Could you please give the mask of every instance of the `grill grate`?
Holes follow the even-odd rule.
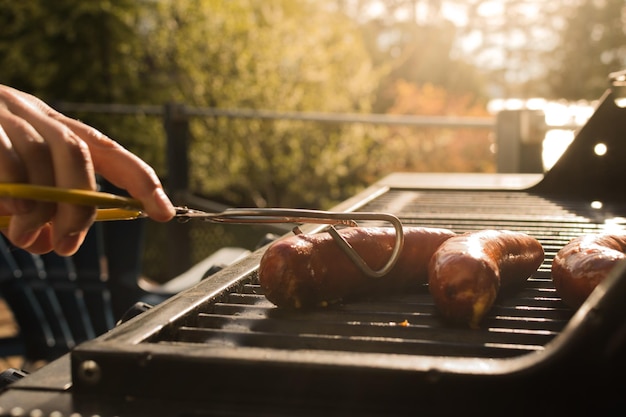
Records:
[[[406,225],[445,227],[458,233],[489,228],[523,231],[540,240],[546,254],[544,262],[520,291],[500,297],[478,329],[450,325],[439,317],[426,286],[394,295],[385,295],[308,311],[288,311],[275,307],[262,295],[256,273],[262,250],[131,321],[101,338],[77,347],[72,354],[73,391],[88,402],[96,398],[140,399],[169,398],[168,403],[191,410],[201,402],[200,409],[225,407],[232,416],[238,404],[255,404],[257,409],[244,415],[258,415],[260,409],[278,411],[267,415],[332,415],[344,415],[342,405],[362,415],[414,415],[416,399],[426,412],[445,410],[484,412],[485,393],[489,393],[489,408],[508,411],[514,402],[520,415],[534,413],[519,402],[519,394],[530,387],[537,392],[549,393],[544,411],[559,412],[564,401],[588,396],[588,384],[579,382],[581,373],[591,375],[584,380],[605,381],[606,372],[616,372],[613,363],[622,360],[620,341],[611,336],[624,322],[622,303],[624,288],[605,293],[605,302],[590,314],[566,308],[556,293],[550,277],[550,265],[557,251],[574,236],[614,228],[625,229],[624,206],[592,209],[588,201],[559,200],[522,191],[442,190],[384,186],[367,190],[338,209],[396,213]],[[604,384],[592,387],[605,394],[618,388]],[[568,387],[562,391],[567,398],[556,396],[553,386]],[[408,387],[418,395],[403,396]],[[164,380],[163,375],[176,375]]]
[[[545,261],[520,292],[501,296],[478,330],[452,326],[440,320],[426,286],[404,294],[377,297],[306,312],[282,311],[266,300],[256,282],[255,274],[246,277],[243,285],[218,301],[205,304],[181,325],[154,338],[149,342],[198,344],[218,348],[250,348],[381,353],[407,355],[429,355],[467,357],[508,358],[542,350],[567,324],[574,312],[561,303],[550,280],[550,264],[557,250],[577,234],[598,232],[609,225],[622,228],[624,221],[574,202],[557,201],[524,192],[498,191],[430,191],[390,190],[359,208],[363,211],[393,212],[400,217],[404,224],[448,228],[458,233],[488,228],[524,231],[540,240],[546,253]]]

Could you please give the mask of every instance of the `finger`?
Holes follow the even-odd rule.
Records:
[[[52,242],[51,233],[51,229],[50,224],[46,224],[40,229],[38,234],[36,238],[22,246],[17,246],[32,253],[39,254],[44,254],[49,252],[54,249]]]
[[[35,118],[32,123],[45,138],[50,147],[55,175],[55,185],[59,187],[80,189],[95,190],[95,175],[88,148],[84,142],[73,133],[70,129],[56,121],[52,123]],[[62,254],[72,253],[78,249],[95,218],[95,206],[90,206],[58,203],[56,207],[56,211],[52,220],[52,238],[54,246],[56,252]]]
[[[26,176],[25,170],[6,133],[0,123],[0,182],[20,182],[25,180]],[[32,201],[23,199],[7,198],[0,198],[0,208],[2,211],[2,215],[28,213],[34,206]]]
[[[8,95],[10,99],[6,100],[6,108],[17,117],[13,118],[13,122],[23,121],[25,131],[30,124],[35,130],[34,138],[46,144],[49,150],[49,156],[53,162],[54,181],[58,186],[83,189],[95,190],[95,180],[89,150],[81,138],[74,133],[70,128],[55,118],[51,117],[52,109],[36,98],[22,93],[22,94]]]
[[[37,235],[33,235],[33,239],[25,240],[18,246],[10,237],[7,229],[0,230],[0,233],[4,234],[14,245],[20,248],[36,254],[44,254],[54,250],[61,256],[69,256],[76,252],[81,243],[76,242],[70,242],[70,244],[62,244],[55,247],[52,242],[52,228],[51,224],[47,224],[38,230]]]
[[[30,103],[50,117],[59,121],[68,127],[86,143],[90,152],[95,171],[99,173],[116,186],[129,192],[131,196],[141,201],[147,214],[156,221],[168,221],[174,216],[175,212],[173,205],[163,190],[161,182],[152,168],[141,159],[124,148],[116,142],[104,135],[96,129],[64,115],[51,108],[42,101],[29,95]]]
[[[98,165],[103,167],[97,170],[113,184],[118,187],[127,190],[131,196],[139,200],[148,216],[157,221],[165,222],[171,220],[175,214],[174,206],[163,189],[158,177],[152,168],[139,158],[128,152],[121,150],[117,152],[98,154]],[[133,169],[127,169],[125,176],[124,174],[124,167],[128,168],[132,164]]]
[[[138,157],[124,148],[118,143],[107,137],[97,130],[78,121],[57,113],[55,116],[82,138],[89,148],[93,161],[94,169],[117,187],[127,190],[129,194],[141,202],[147,214],[153,219],[159,221],[168,221],[174,216],[175,212],[173,205],[165,193],[161,183],[153,168]]]
[[[5,168],[2,180],[14,182],[29,182],[46,185],[52,185],[54,173],[47,144],[34,128],[21,118],[12,113],[5,108],[0,108],[0,123],[3,127],[4,136],[3,143],[3,162],[9,163],[9,169]],[[8,237],[16,245],[20,247],[31,244],[37,237],[40,228],[52,219],[55,209],[53,204],[32,201],[20,207],[19,200],[14,200],[2,206],[10,211],[13,216],[8,231]]]
[[[47,106],[31,96],[23,95],[9,95],[10,100],[5,100],[6,107],[12,114],[6,114],[4,123],[9,137],[21,139],[12,141],[17,153],[25,164],[28,181],[32,183],[54,185],[61,187],[95,190],[95,178],[88,147],[74,132],[62,123],[50,117],[45,113]],[[53,208],[51,234],[55,250],[65,253],[72,252],[78,248],[95,216],[95,208],[68,204],[60,204]],[[32,215],[27,218],[14,218],[9,232],[13,240],[17,240],[16,244],[27,245],[31,230],[27,230],[29,225],[36,221],[50,219],[50,213],[40,209],[35,211],[39,216]],[[20,230],[25,236],[13,235],[13,229]]]

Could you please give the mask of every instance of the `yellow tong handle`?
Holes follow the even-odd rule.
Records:
[[[7,197],[27,199],[50,202],[60,202],[81,205],[122,208],[142,209],[142,205],[138,200],[131,198],[108,193],[88,190],[71,189],[67,189],[50,186],[43,186],[27,184],[5,183],[0,183],[0,197]]]
[[[106,207],[97,211],[96,220],[100,221],[105,220],[125,220],[143,217],[142,205],[138,200],[128,197],[107,193],[88,190],[66,189],[50,186],[43,186],[27,184],[7,183],[0,183],[0,198],[12,198],[29,199],[48,202],[60,202],[81,205]],[[10,216],[0,216],[0,228],[5,228],[9,226]]]

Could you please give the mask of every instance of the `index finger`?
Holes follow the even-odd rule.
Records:
[[[175,210],[170,200],[167,196],[159,179],[153,168],[140,158],[94,128],[54,111],[53,116],[74,131],[85,143],[89,149],[95,171],[104,177],[116,187],[127,190],[130,195],[140,201],[149,217],[158,221],[170,221],[175,214]]]

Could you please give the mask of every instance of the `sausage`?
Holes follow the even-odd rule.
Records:
[[[574,238],[559,250],[552,261],[551,270],[551,276],[557,293],[565,304],[573,308],[579,308],[595,288],[609,273],[618,262],[626,257],[626,232],[618,233],[585,234]]]
[[[438,246],[447,239],[455,235],[452,231],[440,228],[412,227],[403,227],[404,245],[397,261],[393,268],[383,277],[376,278],[370,277],[361,272],[341,249],[328,232],[295,235],[276,241],[268,247],[261,259],[258,272],[259,283],[267,299],[280,307],[293,308],[308,308],[322,306],[363,295],[394,291],[426,284],[428,261]],[[395,243],[395,229],[384,227],[348,227],[338,231],[372,269],[377,270],[383,267],[388,261]]]
[[[468,324],[473,328],[477,328],[485,315],[490,310],[500,291],[518,289],[542,263],[545,255],[542,245],[539,241],[525,233],[505,230],[482,230],[473,232],[468,232],[449,239],[440,246],[431,259],[429,266],[428,287],[436,307],[443,317],[452,322]]]

